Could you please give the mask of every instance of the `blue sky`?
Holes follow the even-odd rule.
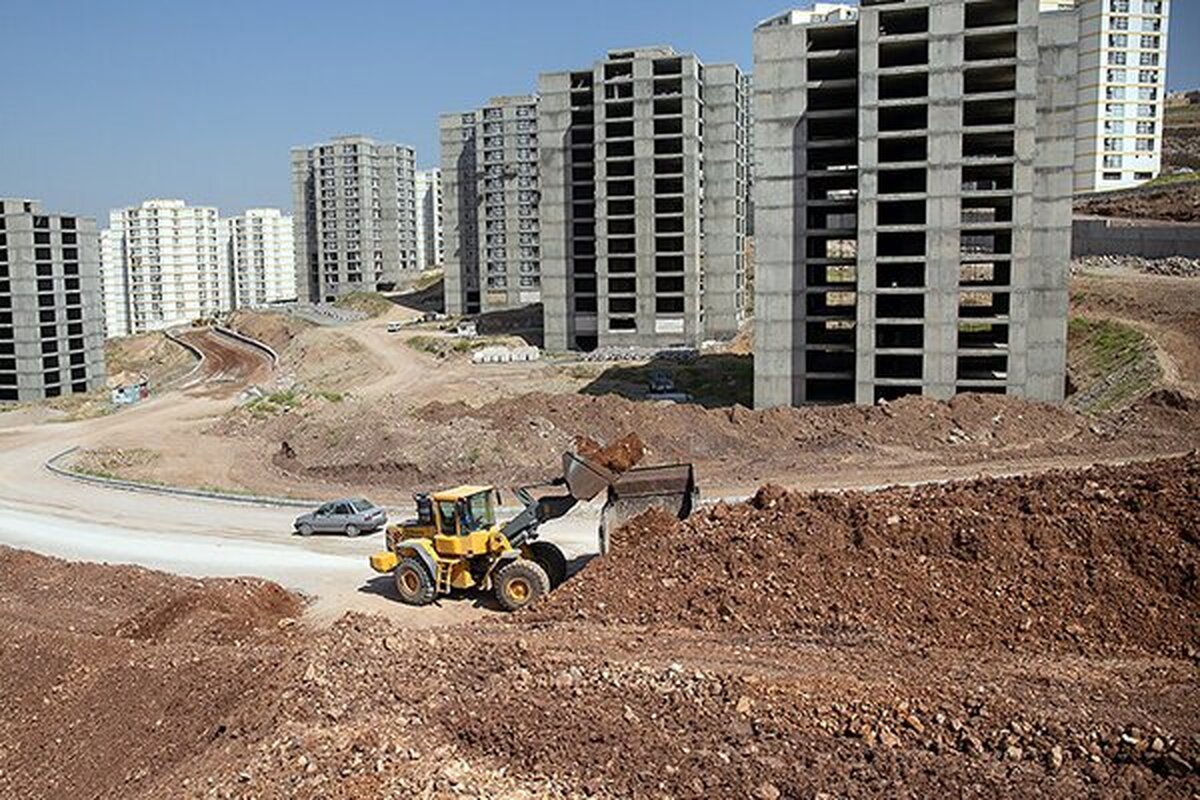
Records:
[[[290,208],[288,149],[342,133],[362,133],[415,145],[421,165],[437,163],[436,115],[477,105],[491,95],[533,91],[538,71],[576,68],[590,63],[609,48],[667,43],[711,62],[734,60],[749,71],[753,23],[789,6],[787,0],[454,0],[333,3],[271,0],[186,2],[135,0],[0,0],[0,57],[5,115],[0,120],[0,196],[37,197],[53,210],[96,216],[104,226],[110,208],[164,196],[217,206],[227,215],[258,204]],[[1172,89],[1200,87],[1200,1],[1175,0],[1168,82]]]

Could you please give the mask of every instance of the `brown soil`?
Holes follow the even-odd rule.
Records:
[[[140,376],[144,376],[153,390],[185,374],[196,364],[196,359],[188,350],[159,333],[149,333],[135,336],[108,339],[105,343],[105,361],[110,383],[132,383]]]
[[[801,495],[766,486],[747,504],[717,506],[682,523],[663,513],[646,515],[618,532],[608,555],[558,591],[535,616],[541,619],[577,619],[754,634],[859,637],[908,645],[1113,652],[1129,651],[1182,656],[1185,647],[1200,642],[1200,456],[1149,466],[1097,468],[1082,474],[1054,474],[863,493]]]
[[[312,323],[290,315],[249,311],[237,311],[230,318],[228,327],[266,344],[279,353],[283,353],[298,336],[315,327]]]
[[[189,581],[130,569],[69,564],[0,549],[0,710],[0,795],[16,797],[475,798],[1188,797],[1200,792],[1197,675],[1200,456],[1146,465],[864,495],[794,495],[767,487],[750,504],[717,507],[681,526],[649,515],[615,536],[615,548],[529,613],[434,631],[405,631],[381,619],[349,615],[328,630],[299,630],[296,599],[267,585],[242,581]]]
[[[646,450],[645,445],[636,433],[630,433],[605,446],[586,436],[576,436],[574,442],[574,450],[582,457],[615,473],[623,473],[634,467],[644,458]]]
[[[1075,210],[1077,214],[1105,217],[1150,219],[1180,222],[1200,222],[1200,181],[1186,181],[1167,185],[1158,191],[1118,192],[1076,203]]]
[[[0,547],[0,726],[0,796],[30,798],[137,796],[153,775],[163,775],[236,732],[231,714],[252,701],[280,663],[288,634],[279,623],[301,615],[301,602],[272,584],[251,580],[186,580],[134,568],[73,564]]]
[[[311,404],[301,411],[263,421],[243,411],[213,427],[212,432],[255,442],[262,452],[278,454],[286,440],[292,457],[275,456],[271,469],[297,483],[326,485],[333,489],[366,488],[386,500],[389,492],[403,502],[409,491],[467,481],[512,486],[556,476],[562,451],[572,448],[576,436],[604,439],[635,431],[647,447],[646,463],[694,462],[704,491],[751,490],[754,484],[802,479],[827,481],[870,470],[883,483],[921,468],[986,463],[1018,465],[1033,459],[1079,456],[1117,458],[1140,453],[1174,453],[1200,446],[1200,407],[1173,408],[1150,397],[1118,415],[1097,419],[1069,409],[995,396],[964,395],[946,403],[913,396],[887,406],[751,410],[652,405],[609,396],[533,394],[496,400],[475,409],[462,403],[435,403],[410,412],[393,398],[369,403]]]

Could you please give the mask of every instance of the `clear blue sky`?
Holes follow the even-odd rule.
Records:
[[[0,133],[0,195],[40,198],[53,210],[95,215],[104,227],[109,209],[162,195],[217,206],[228,215],[259,204],[290,208],[288,149],[342,133],[361,133],[415,145],[421,166],[437,163],[436,115],[477,105],[491,95],[533,91],[538,71],[574,68],[589,64],[609,48],[667,43],[709,62],[733,60],[750,70],[752,25],[759,20],[804,0],[453,0],[333,3],[305,0],[209,0],[202,2],[130,0],[0,0],[0,65],[4,76]],[[1200,0],[1175,0],[1168,82],[1172,89],[1200,87]]]

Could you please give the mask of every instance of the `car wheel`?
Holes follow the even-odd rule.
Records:
[[[311,536],[313,532],[313,527],[309,524],[305,523],[298,526],[297,530],[300,535],[306,537]]]
[[[350,538],[357,537],[360,531],[356,525],[351,524],[346,526],[345,531],[345,535]]]

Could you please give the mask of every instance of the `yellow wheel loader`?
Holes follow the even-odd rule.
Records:
[[[465,485],[430,494],[415,495],[417,518],[387,528],[387,550],[370,556],[370,565],[377,573],[393,573],[397,593],[404,603],[423,606],[455,590],[492,591],[503,610],[517,610],[539,599],[567,578],[568,563],[556,544],[538,539],[540,525],[566,516],[579,502],[587,502],[608,490],[602,521],[614,513],[619,521],[650,506],[666,507],[686,518],[697,498],[691,465],[631,469],[622,475],[573,452],[563,453],[563,475],[547,483],[521,487],[515,493],[525,508],[506,523],[496,522],[499,493],[493,486]],[[556,487],[560,491],[535,497],[534,489]],[[601,521],[600,541],[604,550],[606,539]]]

